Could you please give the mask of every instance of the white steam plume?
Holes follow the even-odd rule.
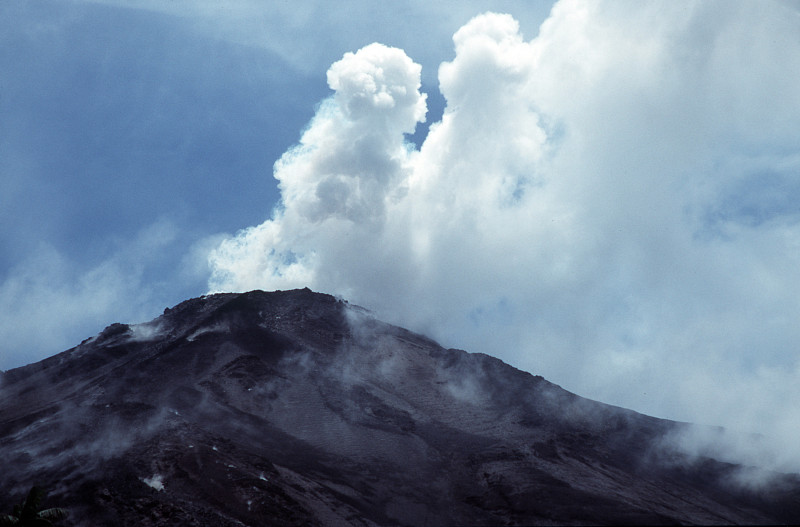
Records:
[[[372,44],[332,65],[327,78],[336,95],[324,103],[297,145],[274,166],[284,200],[271,219],[228,239],[211,255],[211,290],[279,289],[305,286],[342,295],[393,321],[427,333],[448,345],[489,353],[587,396],[661,416],[797,436],[796,408],[800,402],[800,205],[800,15],[786,3],[626,2],[559,1],[534,40],[524,40],[513,17],[489,13],[476,17],[454,35],[456,57],[439,68],[439,81],[448,106],[418,152],[403,139],[425,115],[425,97],[419,93],[420,68],[400,50]]]

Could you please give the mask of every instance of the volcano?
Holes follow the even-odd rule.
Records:
[[[375,319],[369,312],[338,298],[305,290],[211,295],[185,301],[147,324],[114,324],[76,347],[34,364],[3,372],[0,385],[0,511],[9,512],[34,484],[50,491],[44,506],[66,508],[69,516],[58,525],[163,525],[226,526],[361,525],[748,524],[796,523],[800,518],[800,476],[774,473],[768,485],[745,485],[736,476],[743,468],[710,458],[685,455],[663,439],[694,425],[658,419],[583,398],[487,355],[445,348],[426,337]]]

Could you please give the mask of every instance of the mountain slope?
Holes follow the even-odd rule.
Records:
[[[3,373],[0,383],[0,495],[6,510],[35,483],[51,489],[49,505],[69,508],[72,525],[408,525],[764,523],[791,523],[800,518],[800,481],[795,475],[777,475],[769,488],[750,489],[735,482],[738,467],[708,459],[693,460],[664,446],[662,438],[686,426],[580,398],[542,379],[513,368],[489,356],[444,348],[427,338],[375,320],[363,310],[327,295],[298,290],[268,293],[219,294],[186,301],[146,325],[115,324],[72,349],[35,364]]]

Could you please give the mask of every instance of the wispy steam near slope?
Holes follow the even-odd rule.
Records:
[[[373,44],[343,58],[329,69],[328,81],[335,94],[323,103],[299,143],[274,165],[283,200],[270,219],[225,241],[211,255],[213,291],[305,287],[343,295],[395,322],[429,333],[447,345],[490,353],[584,395],[656,415],[796,437],[799,420],[800,267],[800,14],[783,3],[639,3],[563,1],[557,4],[534,40],[524,40],[513,17],[489,13],[476,17],[454,35],[455,57],[439,68],[440,89],[448,106],[418,151],[403,140],[425,116],[425,96],[420,93],[420,69],[401,50]]]

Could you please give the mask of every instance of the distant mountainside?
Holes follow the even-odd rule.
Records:
[[[444,348],[426,337],[375,320],[364,310],[328,295],[296,291],[212,295],[183,302],[146,325],[114,324],[74,348],[37,363],[3,373],[0,382],[0,512],[9,513],[35,483],[51,492],[45,506],[67,508],[70,517],[56,525],[160,525],[231,526],[358,525],[748,524],[797,523],[800,519],[800,477],[778,474],[770,485],[753,489],[736,483],[736,466],[706,458],[692,459],[664,446],[663,437],[687,425],[654,418],[584,399],[491,357]]]

